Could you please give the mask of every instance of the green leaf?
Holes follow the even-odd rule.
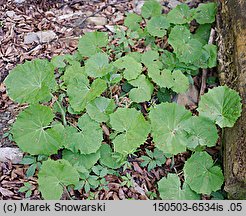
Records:
[[[23,157],[20,163],[21,164],[32,164],[36,162],[36,158],[33,156],[31,156],[27,155]]]
[[[74,111],[79,112],[83,111],[88,103],[95,99],[97,97],[101,95],[107,88],[106,80],[105,82],[104,80],[97,78],[99,79],[94,80],[90,87],[89,82],[87,78],[80,76],[82,77],[78,77],[71,82],[67,87],[67,93],[69,98],[69,102]]]
[[[129,82],[132,86],[137,87],[132,89],[131,89],[129,93],[129,98],[133,101],[138,103],[148,101],[151,99],[152,92],[153,94],[154,87],[151,82],[147,79],[146,78],[144,75],[140,75],[136,80],[133,80]]]
[[[151,34],[149,35],[160,37],[164,37],[162,36],[166,35],[167,30],[170,26],[170,24],[166,17],[162,16],[154,16],[156,17],[152,17],[147,23],[147,31]]]
[[[86,154],[75,153],[69,150],[64,149],[62,153],[62,158],[70,162],[73,167],[81,167],[81,166],[89,170],[94,166],[99,159],[100,157],[100,153],[98,150],[96,153]]]
[[[215,20],[215,16],[217,11],[217,7],[216,3],[208,3],[206,4],[199,4],[199,5],[195,10],[195,12],[194,17],[199,24],[213,23]]]
[[[161,68],[162,65],[161,64],[158,60],[159,58],[159,53],[157,51],[151,50],[149,50],[147,51],[142,54],[141,61],[145,66],[149,67],[153,66],[157,64],[159,69],[160,68]]]
[[[104,53],[97,53],[89,58],[85,63],[85,72],[86,72],[88,76],[96,78],[98,77],[102,77],[111,72],[112,68],[113,67],[109,64],[108,55]]]
[[[188,77],[187,77],[179,70],[175,70],[174,72],[173,70],[172,76],[173,82],[173,86],[171,87],[174,92],[179,93],[183,93],[187,91],[189,87],[189,82]]]
[[[28,169],[26,173],[26,177],[28,178],[34,176],[37,166],[37,164],[35,163],[31,165]]]
[[[114,62],[114,66],[118,68],[119,69],[124,69],[123,74],[125,79],[130,80],[136,79],[141,73],[142,71],[142,67],[141,63],[138,62],[133,58],[129,56],[124,56]]]
[[[140,28],[140,23],[142,20],[141,16],[138,15],[134,13],[128,13],[124,21],[124,25],[127,26],[130,30],[135,31],[139,30]]]
[[[23,64],[18,65],[13,69],[12,69],[7,77],[4,82],[6,86],[9,97],[13,100],[19,103],[35,103],[48,101],[52,98],[50,93],[54,91],[56,87],[55,79],[54,74],[54,68],[52,64],[46,60],[37,59],[32,61],[27,61]]]
[[[193,117],[184,122],[184,130],[188,133],[188,137],[189,141],[188,148],[194,149],[198,146],[206,146],[211,147],[216,145],[216,142],[218,138],[218,132],[216,127],[214,123],[208,119],[207,118],[199,117]]]
[[[108,43],[108,34],[104,32],[100,32],[94,31],[96,32],[88,32],[83,35],[79,40],[78,49],[80,53],[84,56],[90,57],[91,56],[99,52],[100,52],[102,47],[106,47]]]
[[[87,112],[92,119],[100,123],[103,122],[107,122],[109,119],[109,114],[113,113],[113,112],[116,107],[113,99],[109,99],[104,97],[98,97],[86,106],[86,108]]]
[[[170,90],[169,90],[166,88],[160,88],[157,93],[158,100],[160,103],[165,102],[171,102],[171,94]]]
[[[209,56],[208,60],[207,65],[208,68],[212,68],[217,66],[217,46],[212,44],[207,44],[202,48],[207,52]]]
[[[196,31],[195,34],[192,35],[194,39],[196,39],[200,41],[203,45],[207,44],[210,36],[211,28],[211,24],[202,24],[204,25],[199,25],[199,26]]]
[[[78,127],[79,127],[81,131],[79,132],[73,132],[73,130],[70,130],[70,132],[67,137],[71,137],[72,140],[65,146],[69,149],[73,151],[75,150],[77,151],[79,150],[81,154],[87,154],[96,153],[99,148],[100,148],[102,140],[103,140],[103,134],[101,129],[100,124],[91,119],[88,114],[85,114],[79,118],[78,123]]]
[[[32,105],[19,114],[17,119],[13,126],[12,131],[15,141],[20,148],[25,152],[35,155],[41,154],[48,155],[56,153],[59,148],[63,145],[63,127],[61,124],[49,125],[53,121],[54,115],[49,107],[38,105]]]
[[[117,158],[121,155],[120,154],[116,152],[112,152],[112,150],[110,146],[106,144],[103,144],[100,148],[100,164],[101,164],[108,167],[112,169],[117,169],[121,167],[122,166],[122,162],[120,162],[117,160],[115,159]]]
[[[69,62],[74,61],[73,56],[68,54],[64,55],[60,55],[52,57],[51,62],[52,63],[54,67],[59,69],[61,68],[65,68],[66,66],[66,61]]]
[[[200,198],[200,196],[190,189],[190,187],[185,183],[184,182],[182,190],[181,188],[181,183],[179,177],[175,174],[168,174],[167,178],[162,178],[158,183],[158,188],[160,195],[161,198],[165,200],[199,200]]]
[[[195,152],[187,161],[184,166],[184,174],[186,182],[190,187],[193,190],[198,193],[206,194],[210,195],[212,191],[216,191],[220,189],[224,181],[224,180],[221,168],[213,165],[214,163],[212,158],[208,153],[204,152]]]
[[[174,155],[186,151],[186,147],[189,143],[187,137],[186,139],[186,134],[182,126],[183,121],[188,120],[191,116],[191,112],[188,111],[183,107],[173,103],[163,103],[158,105],[150,111],[149,117],[151,121],[151,126],[152,130],[153,140],[157,148],[166,153],[170,153]]]
[[[153,0],[149,0],[145,2],[141,9],[141,13],[144,18],[149,18],[155,16],[157,16],[161,14],[161,6],[157,1]]]
[[[67,85],[68,85],[75,82],[75,80],[83,80],[87,85],[89,84],[86,73],[85,72],[85,67],[81,67],[79,62],[77,62],[77,63],[67,67],[63,76],[64,83]]]
[[[167,14],[167,17],[170,23],[177,24],[181,24],[190,23],[193,19],[194,10],[190,10],[189,6],[186,4],[181,4],[179,5],[178,5]]]
[[[115,113],[110,114],[110,123],[113,129],[120,133],[117,135],[113,141],[115,151],[120,153],[123,154],[127,154],[131,153],[137,149],[140,145],[144,143],[150,131],[150,127],[148,122],[146,121],[141,113],[134,109],[122,108],[118,108]]]
[[[202,96],[200,101],[198,110],[201,117],[202,116],[208,118],[213,121],[217,124],[222,128],[227,127],[232,127],[240,116],[242,110],[241,105],[242,107],[240,95],[235,91],[231,89],[226,86],[221,86],[212,89]]]
[[[175,26],[171,31],[168,40],[171,45],[174,49],[174,51],[177,56],[180,62],[185,62],[183,63],[191,64],[196,61],[198,61],[201,55],[202,43],[201,43],[197,40],[192,38],[190,31],[184,26]]]
[[[38,175],[38,179],[39,189],[42,194],[43,198],[47,200],[57,200],[61,198],[64,188],[64,187],[72,184],[74,185],[78,183],[79,179],[79,175],[75,169],[68,161],[64,160],[65,159],[55,161],[50,159],[44,162],[43,163],[42,168],[39,173]]]

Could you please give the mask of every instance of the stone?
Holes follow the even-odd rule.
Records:
[[[133,10],[135,13],[140,14],[141,14],[141,9],[144,4],[145,1],[135,1],[136,6]]]
[[[196,107],[198,102],[198,98],[199,94],[197,89],[194,85],[190,85],[188,91],[186,93],[178,94],[177,98],[177,102],[179,105],[192,107]]]
[[[19,151],[21,150],[17,148],[3,147],[4,148],[0,148],[0,162],[7,162],[9,161],[14,164],[19,164],[21,161],[23,157],[23,152]]]
[[[168,7],[172,9],[174,8],[178,5],[182,4],[182,2],[175,0],[171,0],[173,1],[169,1]]]
[[[87,19],[87,23],[96,25],[97,26],[102,26],[107,24],[107,18],[103,17],[90,17]]]
[[[6,15],[11,18],[15,17],[16,15],[17,14],[13,11],[6,11]]]
[[[49,31],[43,31],[27,33],[27,34],[24,38],[24,44],[29,44],[34,42],[41,43],[46,43],[50,42],[58,36],[51,30],[47,30]]]
[[[27,0],[14,0],[14,2],[19,4],[25,2]]]

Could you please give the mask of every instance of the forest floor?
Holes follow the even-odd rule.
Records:
[[[12,141],[11,136],[8,132],[19,111],[23,108],[9,99],[3,82],[11,69],[27,60],[39,58],[45,58],[50,59],[54,56],[58,55],[74,53],[77,47],[79,37],[84,33],[96,30],[103,31],[112,31],[114,25],[122,25],[126,12],[133,12],[140,13],[141,7],[145,1],[129,0],[88,1],[78,0],[67,0],[53,1],[45,0],[33,1],[29,0],[23,1],[6,1],[2,0],[0,4],[0,148],[10,147],[17,148],[16,144]],[[134,186],[130,188],[121,185],[121,180],[116,176],[108,175],[105,179],[109,182],[107,190],[95,191],[95,199],[150,199],[143,191],[147,191],[156,193],[155,183],[171,169],[180,170],[189,153],[184,153],[175,158],[174,166],[170,167],[171,161],[168,159],[163,167],[154,169],[148,172],[147,169],[140,166],[138,161],[130,161],[132,169],[127,170],[134,179]],[[0,199],[12,199],[19,200],[25,198],[25,194],[18,191],[24,184],[24,182],[29,182],[32,186],[32,194],[30,199],[41,199],[40,194],[37,188],[37,176],[26,178],[25,174],[28,167],[27,165],[14,164],[12,160],[0,162]],[[181,2],[184,2],[195,8],[200,2],[206,2],[199,0],[184,0],[180,1],[172,0],[162,0],[164,14]],[[47,38],[39,39],[35,33],[39,31],[49,31]],[[197,88],[201,88],[201,75],[196,82]],[[219,153],[219,148],[214,148],[211,153],[215,155]],[[81,194],[80,199],[87,199],[89,194]],[[191,93],[197,95],[196,89]],[[203,199],[209,199],[209,197],[203,197]],[[63,199],[68,199],[65,195]]]

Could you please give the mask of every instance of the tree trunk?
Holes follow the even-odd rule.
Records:
[[[219,65],[219,77],[222,85],[226,85],[238,91],[242,99],[243,106],[242,109],[242,115],[233,128],[225,128],[223,132],[223,157],[225,181],[225,191],[228,191],[228,199],[246,199],[246,0],[217,0],[219,7],[219,13],[217,17],[217,26],[219,39],[218,41],[219,51],[218,55]]]

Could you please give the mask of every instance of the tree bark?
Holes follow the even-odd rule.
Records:
[[[236,123],[233,128],[225,128],[223,131],[223,139],[222,143],[223,147],[223,160],[225,180],[225,185],[224,189],[228,192],[228,199],[246,199],[246,0],[217,0],[219,7],[219,12],[217,18],[218,42],[219,50],[218,54],[219,66],[219,77],[222,85],[226,85],[238,91],[242,99],[242,115]]]

